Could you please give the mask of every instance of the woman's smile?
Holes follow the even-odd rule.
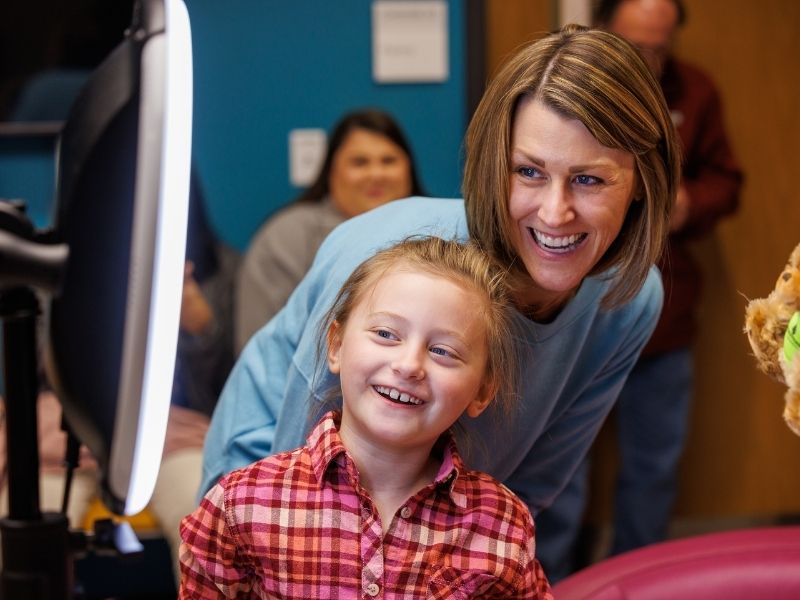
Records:
[[[544,250],[557,253],[566,253],[577,249],[584,240],[586,240],[588,234],[584,233],[578,234],[574,234],[567,236],[553,236],[532,228],[528,228],[531,235],[535,242]]]
[[[633,195],[635,176],[633,155],[628,152],[603,146],[579,120],[565,118],[536,99],[524,99],[518,106],[512,132],[509,213],[514,224],[512,242],[530,278],[518,295],[529,306],[543,305],[558,306],[570,297],[607,251],[620,232]]]

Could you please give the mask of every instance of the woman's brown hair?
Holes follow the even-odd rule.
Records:
[[[563,117],[580,121],[602,145],[630,152],[635,158],[636,191],[620,233],[589,274],[613,276],[613,282],[602,302],[608,308],[621,305],[636,295],[661,252],[668,232],[669,216],[680,181],[680,153],[677,137],[659,85],[634,47],[615,34],[569,24],[559,31],[523,47],[507,62],[489,85],[469,125],[465,143],[466,157],[462,189],[470,235],[503,263],[522,270],[511,242],[513,224],[507,211],[511,170],[509,158],[513,120],[520,100],[525,97],[533,98]]]

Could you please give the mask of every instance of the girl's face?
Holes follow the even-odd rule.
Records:
[[[580,121],[564,118],[535,99],[524,99],[517,109],[512,129],[509,211],[513,224],[512,243],[532,280],[517,300],[525,306],[559,306],[570,297],[601,258],[618,235],[633,197],[635,185],[634,157],[631,153],[602,146]]]
[[[438,437],[465,412],[470,416],[478,416],[490,401],[490,394],[483,385],[487,362],[487,346],[485,326],[477,306],[484,300],[475,293],[449,280],[422,271],[396,267],[386,272],[357,302],[342,331],[334,324],[329,341],[328,363],[332,372],[340,375],[344,407],[340,431],[344,442],[359,440],[374,447],[401,450],[429,450]]]
[[[357,128],[349,132],[333,157],[329,179],[330,194],[334,204],[338,210],[348,217],[354,216],[390,201],[409,196],[412,188],[410,160],[402,148],[383,135],[364,129]]]

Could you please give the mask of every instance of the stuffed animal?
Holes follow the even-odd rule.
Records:
[[[785,409],[783,415],[788,425],[795,434],[800,435],[800,243],[791,253],[788,263],[778,278],[774,288],[767,297],[750,301],[746,307],[745,322],[745,331],[755,356],[759,369],[773,378],[787,385],[788,389],[785,395]]]

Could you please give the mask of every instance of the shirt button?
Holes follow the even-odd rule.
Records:
[[[372,583],[368,585],[367,584],[366,590],[367,594],[373,597],[377,596],[379,593],[380,589],[377,583]]]
[[[412,512],[410,508],[408,506],[404,506],[400,511],[400,515],[403,519],[407,519],[411,516]]]

